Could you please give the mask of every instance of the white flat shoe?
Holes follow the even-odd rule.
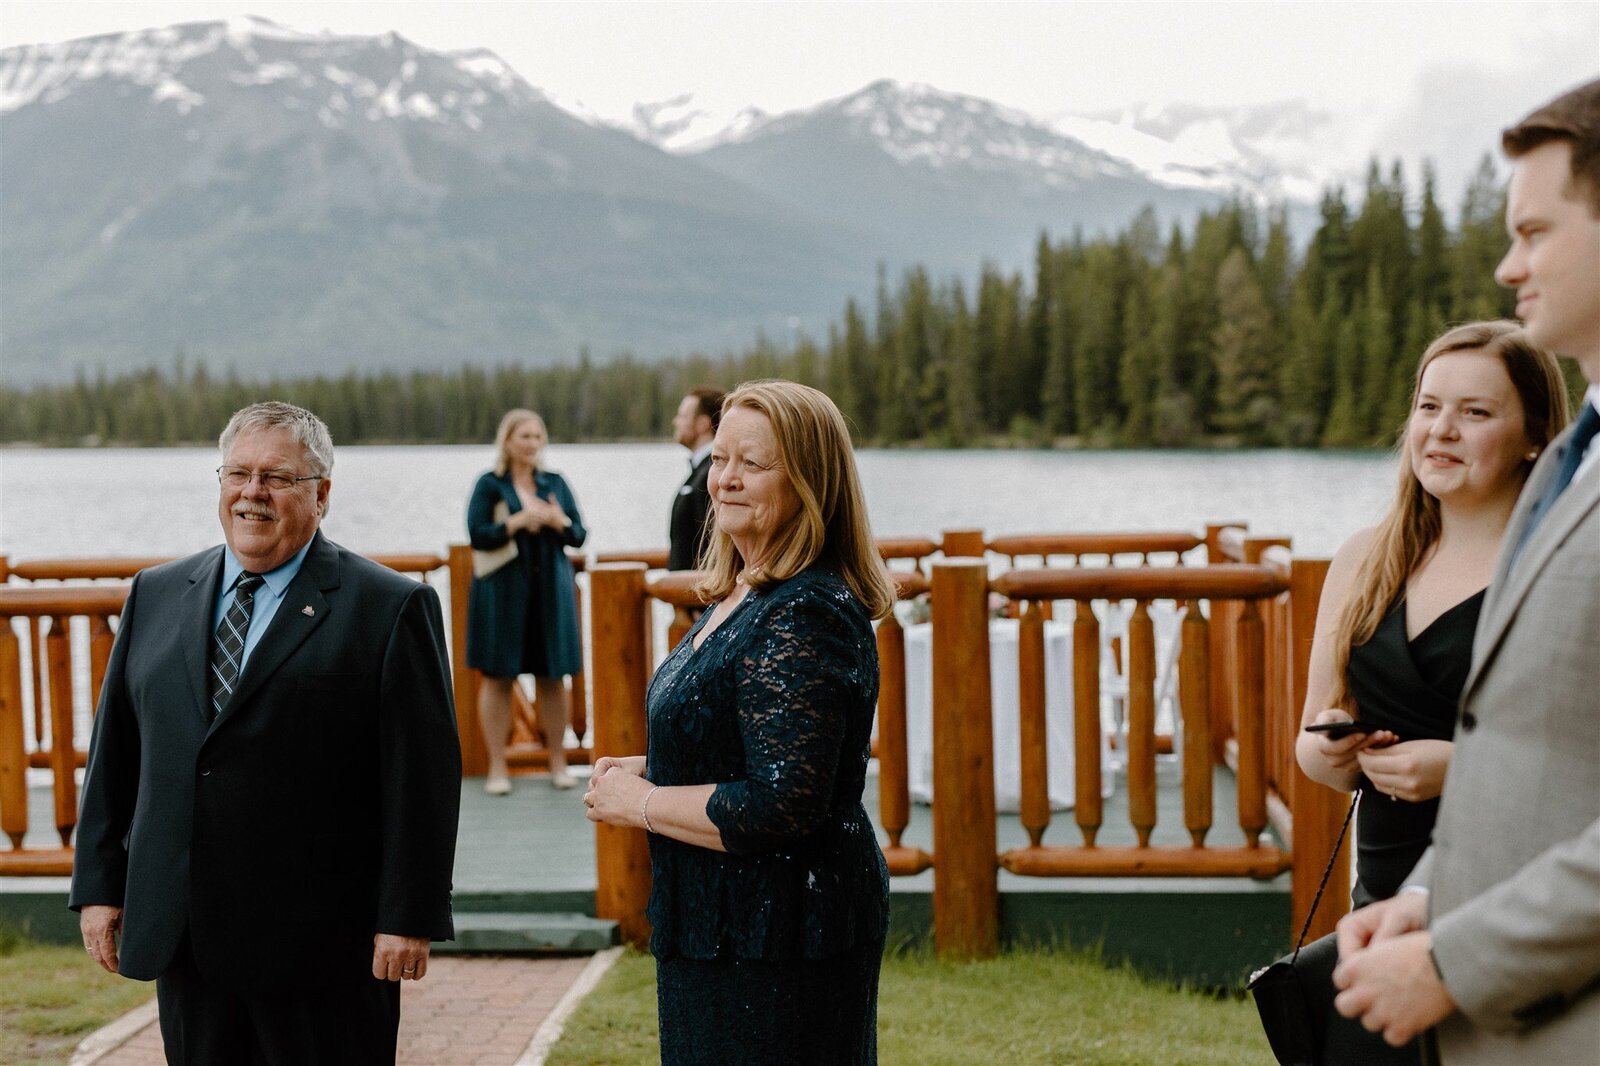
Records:
[[[484,790],[486,794],[494,796],[504,796],[512,794],[512,785],[508,777],[494,777],[485,781]]]
[[[563,771],[562,772],[551,775],[551,784],[554,789],[561,790],[568,790],[575,787],[576,781],[569,772]]]

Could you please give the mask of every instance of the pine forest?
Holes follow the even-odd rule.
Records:
[[[1160,447],[1267,446],[1355,448],[1387,445],[1404,419],[1415,365],[1426,344],[1449,323],[1507,315],[1513,300],[1492,278],[1504,246],[1503,193],[1488,155],[1465,192],[1454,229],[1448,226],[1428,167],[1410,203],[1401,166],[1371,163],[1358,211],[1340,188],[1324,192],[1317,228],[1302,253],[1295,250],[1283,210],[1234,201],[1164,234],[1148,209],[1115,238],[1039,240],[1030,277],[982,266],[975,283],[931,277],[920,267],[891,278],[881,269],[872,307],[849,301],[821,340],[800,335],[783,346],[758,336],[746,352],[648,362],[629,356],[559,365],[261,380],[174,359],[170,367],[113,377],[81,371],[71,384],[0,390],[0,441],[61,445],[198,443],[212,440],[233,410],[262,398],[288,399],[320,413],[340,443],[453,443],[490,441],[503,411],[522,405],[543,413],[554,442],[664,438],[682,394],[692,386],[780,376],[816,385],[835,398],[861,444],[945,447]]]

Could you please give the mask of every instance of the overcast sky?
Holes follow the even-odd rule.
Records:
[[[491,48],[534,85],[605,117],[626,120],[633,105],[693,93],[698,104],[721,114],[752,104],[770,112],[805,107],[886,77],[977,95],[1042,116],[1121,109],[1140,103],[1250,104],[1298,98],[1333,115],[1347,131],[1338,147],[1356,161],[1372,153],[1444,157],[1475,158],[1496,143],[1496,131],[1554,93],[1600,74],[1600,5],[1590,0],[1571,3],[801,3],[276,2],[0,0],[0,45],[8,46],[252,13],[297,29],[373,34],[392,30],[430,49]]]

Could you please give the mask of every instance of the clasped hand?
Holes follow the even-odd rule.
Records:
[[[1345,1017],[1358,1019],[1365,1029],[1380,1034],[1391,1046],[1401,1046],[1448,1016],[1457,1007],[1433,965],[1431,934],[1426,930],[1427,894],[1409,891],[1353,912],[1340,921],[1337,928],[1339,962],[1332,977],[1338,991],[1334,1007]]]
[[[535,499],[518,511],[507,516],[505,523],[507,530],[512,533],[521,530],[536,532],[545,528],[562,530],[570,523],[560,505],[554,499],[548,500],[541,497]]]
[[[644,755],[619,758],[607,756],[596,761],[584,797],[587,819],[621,827],[643,827],[642,806],[646,795],[653,786],[644,776],[646,764]]]

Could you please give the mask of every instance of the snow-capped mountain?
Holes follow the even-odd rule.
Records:
[[[1207,108],[1179,105],[1157,108],[1143,105],[1113,114],[1062,112],[1042,118],[983,99],[944,91],[928,86],[883,80],[847,97],[798,112],[774,115],[752,108],[724,117],[686,94],[662,102],[635,105],[634,120],[624,127],[644,140],[677,154],[694,155],[725,145],[741,143],[803,124],[818,111],[836,107],[868,119],[866,134],[880,139],[886,152],[906,163],[995,169],[1032,167],[1044,184],[1066,186],[1087,170],[1120,177],[1141,176],[1163,187],[1245,195],[1258,199],[1315,200],[1333,172],[1318,172],[1314,146],[1331,119],[1297,102],[1245,108]]]
[[[794,318],[816,329],[872,277],[871,253],[842,230],[806,218],[752,189],[613,129],[595,127],[559,108],[488,52],[437,54],[391,34],[369,39],[302,33],[251,20],[195,24],[0,51],[0,241],[0,284],[6,296],[0,348],[10,382],[61,376],[80,366],[117,368],[168,360],[179,346],[198,359],[252,373],[571,359],[585,343],[601,354],[628,347],[643,354],[742,346],[762,327],[781,336]]]
[[[376,39],[299,32],[251,15],[222,22],[190,24],[11,49],[0,69],[0,114],[38,102],[51,105],[107,81],[149,91],[149,101],[186,114],[220,91],[255,88],[285,111],[311,111],[326,128],[342,128],[354,120],[407,119],[483,128],[485,112],[544,100],[542,96],[487,49],[448,54],[425,52],[392,32]]]
[[[1178,222],[1253,180],[1251,171],[1153,123],[1041,120],[981,99],[885,81],[798,113],[716,116],[687,97],[638,107],[629,130],[619,129],[536,87],[488,51],[433,52],[391,33],[376,38],[300,33],[256,18],[188,24],[0,51],[0,287],[6,295],[0,342],[8,382],[59,378],[79,367],[117,369],[169,360],[174,352],[250,374],[571,359],[581,347],[653,355],[747,347],[758,330],[787,337],[795,323],[818,335],[849,298],[869,299],[876,267],[921,263],[941,274],[973,274],[982,260],[1023,268],[1040,234],[1117,232],[1145,205]]]
[[[1160,184],[1134,164],[1024,114],[978,98],[884,80],[850,95],[722,134],[691,156],[717,172],[776,196],[800,210],[829,213],[874,236],[887,253],[914,256],[941,270],[967,270],[984,257],[1007,263],[1024,261],[1043,230],[1061,238],[1079,230],[1087,234],[1116,232],[1147,204],[1167,221],[1186,220],[1233,189],[1227,182]],[[930,231],[941,234],[936,248],[920,252]]]

